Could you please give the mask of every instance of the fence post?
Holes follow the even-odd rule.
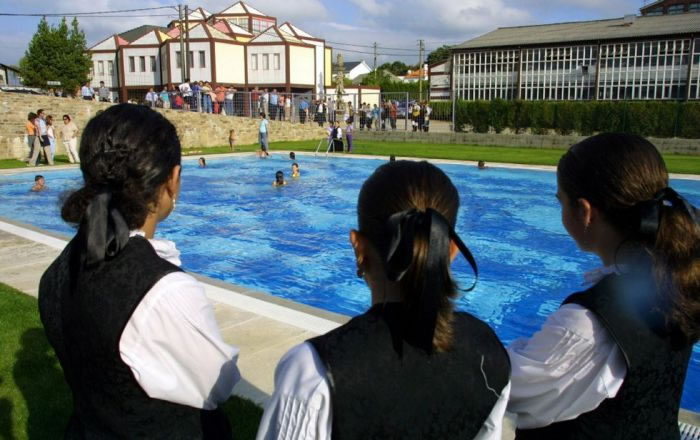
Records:
[[[408,120],[410,112],[409,107],[409,93],[405,91],[405,110],[404,121],[405,123],[404,132],[408,132]]]
[[[456,94],[454,88],[452,91],[451,89],[452,110],[451,131],[456,134],[456,104]]]

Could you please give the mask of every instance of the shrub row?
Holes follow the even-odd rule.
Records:
[[[695,139],[700,137],[700,102],[626,101],[519,101],[491,100],[493,101],[458,101],[455,106],[455,124],[457,131],[465,131],[469,126],[473,132],[485,133],[492,130],[498,133],[508,128],[517,133],[530,129],[533,134],[545,134],[553,130],[560,135],[566,135],[576,132],[582,135],[589,135],[599,132],[625,132],[654,137],[678,137]],[[431,102],[434,111],[451,113],[452,102]]]

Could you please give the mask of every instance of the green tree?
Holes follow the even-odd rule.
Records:
[[[83,31],[79,28],[77,19],[74,18],[69,29],[64,17],[57,26],[50,26],[44,17],[42,18],[24,56],[20,61],[20,70],[25,84],[34,87],[47,87],[47,81],[60,81],[62,88],[71,93],[81,84],[87,81],[92,61],[87,52],[85,37]]]
[[[450,55],[450,46],[444,45],[429,53],[427,59],[427,63],[430,65],[448,60]]]

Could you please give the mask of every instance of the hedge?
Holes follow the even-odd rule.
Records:
[[[470,127],[473,132],[484,133],[494,130],[498,134],[506,128],[520,134],[529,128],[533,134],[545,134],[553,130],[560,135],[566,135],[576,132],[582,135],[590,135],[597,132],[625,132],[654,137],[676,137],[696,139],[700,137],[700,102],[630,101],[546,101],[493,100],[489,101],[458,101],[455,105],[455,124],[457,131],[465,131]],[[431,102],[434,111],[450,114],[452,103],[445,101]]]

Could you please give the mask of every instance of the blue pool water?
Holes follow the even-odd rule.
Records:
[[[382,161],[298,156],[302,177],[297,180],[289,178],[290,160],[277,156],[265,161],[251,157],[211,159],[207,168],[198,169],[195,161],[184,161],[181,193],[176,210],[159,228],[157,235],[174,240],[182,252],[183,266],[188,270],[338,313],[357,315],[369,307],[369,290],[356,276],[353,253],[348,241],[348,231],[356,226],[355,205],[361,184]],[[452,179],[460,192],[461,206],[456,230],[475,255],[480,268],[480,278],[476,289],[458,299],[458,307],[488,321],[505,343],[533,333],[568,294],[581,288],[582,272],[598,266],[597,259],[578,250],[561,225],[559,205],[555,198],[556,184],[554,172],[491,168],[481,172],[470,165],[439,165]],[[47,180],[48,192],[29,193],[34,176],[27,173],[0,176],[0,216],[34,225],[43,229],[70,235],[73,230],[59,219],[58,196],[64,191],[80,187],[79,170],[43,171]],[[695,345],[682,402],[684,408],[700,412],[700,346]],[[700,181],[676,180],[671,185],[696,205],[700,205]],[[457,279],[466,287],[471,284],[471,269],[459,257],[453,267]],[[271,185],[277,169],[283,169],[290,184],[277,189]]]

